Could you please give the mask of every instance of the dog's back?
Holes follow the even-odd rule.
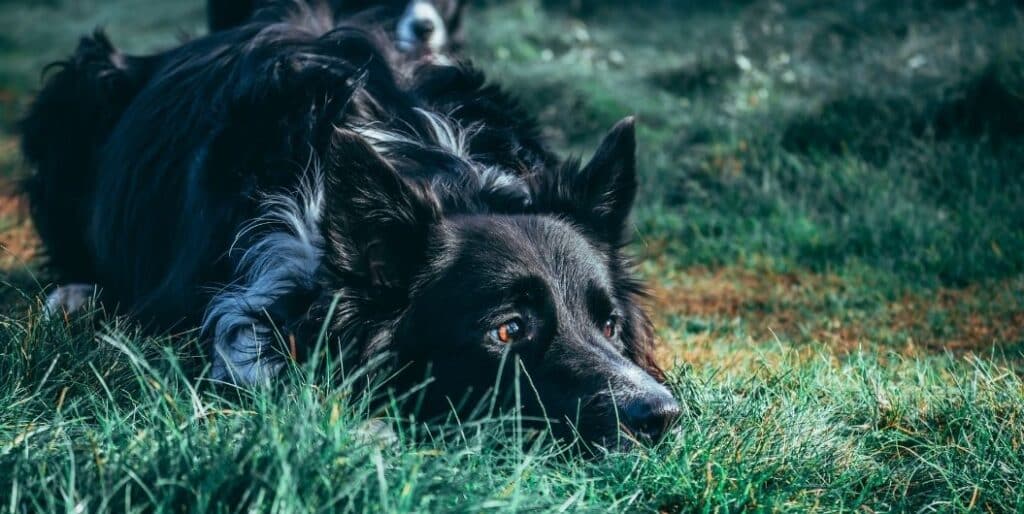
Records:
[[[34,224],[47,245],[47,255],[52,269],[59,272],[58,280],[89,283],[95,280],[94,268],[84,235],[86,223],[90,216],[98,153],[126,107],[140,88],[152,65],[149,59],[132,58],[119,53],[103,33],[98,32],[91,36],[82,38],[74,55],[67,60],[50,65],[56,71],[49,78],[20,125],[22,151],[27,160],[37,171],[24,184],[25,191],[32,197],[31,210]]]
[[[210,31],[218,31],[223,30],[237,26],[245,22],[252,14],[257,6],[256,0],[211,0],[207,2],[207,18]]]
[[[99,283],[110,301],[160,327],[197,323],[212,289],[231,282],[234,264],[230,252],[238,227],[258,216],[258,197],[262,192],[296,188],[304,164],[318,157],[312,147],[334,125],[338,111],[357,107],[351,94],[357,87],[373,90],[373,100],[363,107],[402,124],[416,123],[415,96],[400,90],[374,36],[355,29],[332,29],[300,9],[297,19],[268,24],[251,24],[189,42],[173,50],[140,60],[119,55],[101,34],[87,40],[47,83],[23,123],[25,156],[37,171],[26,183],[35,223],[45,244],[50,268],[60,282]]]

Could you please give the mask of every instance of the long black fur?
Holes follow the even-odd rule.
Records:
[[[506,346],[534,379],[538,393],[526,410],[576,422],[587,439],[605,441],[617,432],[616,419],[635,434],[658,437],[677,410],[654,360],[652,330],[642,307],[643,291],[621,249],[628,242],[627,219],[636,192],[635,137],[631,119],[615,126],[588,165],[562,161],[545,148],[537,124],[512,98],[469,66],[421,65],[399,78],[375,35],[325,23],[309,10],[279,21],[248,24],[198,39],[155,56],[125,58],[101,34],[87,40],[47,83],[22,125],[24,154],[37,171],[26,187],[53,272],[63,280],[99,284],[106,302],[158,331],[200,325],[211,346],[214,378],[246,384],[273,379],[284,358],[270,334],[279,329],[295,338],[299,358],[314,344],[313,334],[329,318],[332,340],[358,363],[389,351],[405,373],[395,384],[406,389],[432,370],[436,381],[422,406],[426,412],[443,412],[454,398],[471,401],[493,385],[503,348],[488,327],[526,326],[520,339]]]

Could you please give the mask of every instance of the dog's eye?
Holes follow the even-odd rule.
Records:
[[[514,319],[503,323],[489,332],[490,338],[496,342],[502,344],[509,344],[517,341],[524,336],[523,323],[520,319]]]
[[[616,316],[612,316],[605,321],[603,325],[603,334],[605,338],[609,339],[613,339],[618,336],[619,328],[619,318]]]

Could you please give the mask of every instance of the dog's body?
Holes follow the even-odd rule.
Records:
[[[162,54],[145,58],[120,56],[103,38],[86,40],[74,58],[48,82],[24,123],[24,151],[38,171],[28,184],[33,216],[47,248],[52,270],[63,281],[99,284],[103,300],[158,330],[199,325],[212,347],[212,378],[247,385],[272,379],[285,361],[275,333],[295,339],[300,357],[326,319],[342,352],[361,363],[388,351],[402,372],[394,386],[407,389],[430,374],[435,380],[421,406],[427,414],[445,411],[453,399],[471,402],[493,385],[505,355],[515,356],[536,390],[535,401],[523,400],[527,412],[575,422],[585,439],[605,441],[617,432],[617,420],[635,434],[656,438],[678,411],[652,359],[652,331],[639,303],[642,292],[620,250],[635,189],[633,123],[624,121],[612,131],[589,164],[562,163],[545,148],[531,119],[506,95],[468,67],[422,65],[401,82],[373,38],[353,29],[332,29],[312,17],[267,24],[253,23],[191,42]],[[116,119],[95,119],[109,105],[123,113]]]

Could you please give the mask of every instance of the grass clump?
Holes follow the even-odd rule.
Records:
[[[798,351],[787,344],[748,353],[746,366],[729,368],[675,366],[670,383],[685,409],[677,428],[658,446],[590,461],[552,442],[529,445],[512,417],[425,427],[395,415],[394,404],[374,410],[363,396],[353,395],[350,383],[300,369],[291,369],[288,387],[244,392],[209,389],[193,378],[164,341],[133,337],[113,327],[95,329],[96,338],[77,336],[90,330],[56,321],[6,319],[0,332],[0,412],[0,487],[12,511],[337,511],[341,512],[657,510],[671,512],[719,510],[837,511],[867,508],[877,511],[978,508],[1011,512],[1024,506],[1024,461],[1018,447],[1024,439],[1024,382],[1005,365],[980,359],[963,360],[942,356],[908,359],[896,355],[859,352],[838,360],[820,349]],[[380,440],[366,434],[369,419],[394,428],[394,440]],[[723,352],[743,352],[730,337],[713,342]],[[45,366],[66,356],[77,358],[65,365]]]

